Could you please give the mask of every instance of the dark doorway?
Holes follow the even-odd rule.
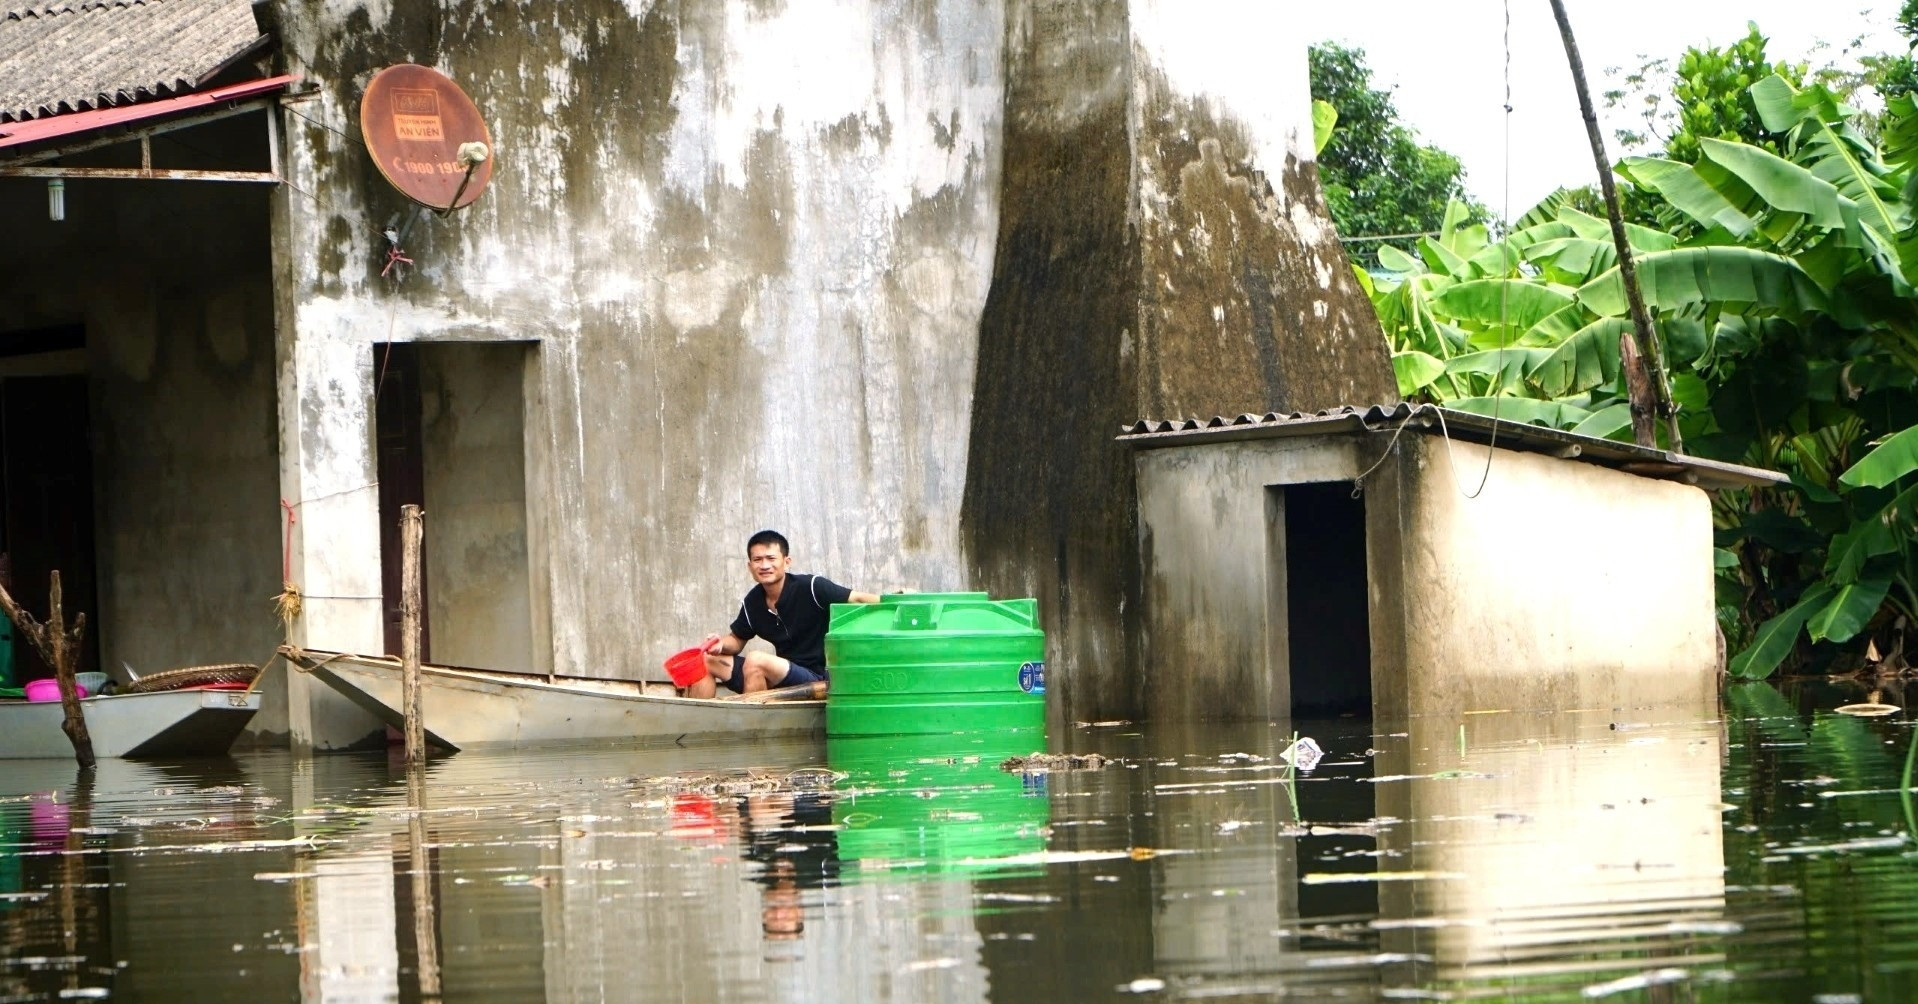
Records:
[[[1364,503],[1354,496],[1352,481],[1285,485],[1283,492],[1287,616],[1292,714],[1296,719],[1371,714],[1371,687]]]
[[[63,615],[68,626],[82,612],[89,618],[76,671],[99,669],[99,611],[96,585],[92,462],[87,381],[84,376],[37,376],[0,378],[0,494],[4,499],[4,512],[0,514],[0,552],[9,556],[11,592],[24,609],[44,619],[47,614],[52,570],[62,573]],[[51,670],[29,644],[15,644],[16,678],[24,681],[53,675]]]
[[[406,504],[425,506],[419,347],[408,343],[384,343],[373,346],[376,387],[376,443],[381,541],[383,617],[386,652],[398,655],[401,648],[401,567],[400,510]],[[425,596],[426,580],[422,570],[421,659],[429,658],[431,633]],[[427,545],[422,544],[422,569]]]

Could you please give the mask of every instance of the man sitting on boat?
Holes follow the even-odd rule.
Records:
[[[879,595],[851,590],[821,576],[789,572],[792,562],[788,540],[775,530],[762,530],[749,538],[747,554],[750,571],[757,584],[746,595],[728,633],[709,635],[704,644],[708,675],[685,690],[688,697],[714,697],[719,684],[738,694],[826,681],[824,646],[830,607],[836,603],[877,603]],[[773,644],[775,652],[743,652],[744,645],[757,636]]]

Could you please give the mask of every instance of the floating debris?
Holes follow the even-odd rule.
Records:
[[[1446,881],[1463,880],[1469,877],[1463,873],[1443,871],[1405,871],[1401,872],[1308,873],[1300,878],[1301,883],[1307,885],[1407,881]]]
[[[1041,771],[1070,770],[1096,770],[1121,762],[1097,753],[1075,754],[1059,754],[1035,753],[1029,755],[1012,757],[1000,762],[1000,769],[1010,772],[1021,773]]]
[[[1688,978],[1689,972],[1684,969],[1670,967],[1647,971],[1636,975],[1584,987],[1581,992],[1584,998],[1593,999],[1680,981]]]
[[[1141,977],[1120,985],[1115,988],[1118,992],[1139,994],[1162,991],[1166,985],[1164,980],[1152,977]]]
[[[1309,772],[1315,768],[1324,756],[1323,751],[1311,737],[1303,737],[1296,740],[1280,754],[1280,759],[1292,764],[1301,772]]]

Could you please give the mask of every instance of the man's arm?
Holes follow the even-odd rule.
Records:
[[[724,634],[712,634],[707,637],[702,647],[708,654],[725,655],[732,655],[740,653],[747,641],[729,632]]]
[[[848,601],[854,603],[870,604],[880,602],[881,598],[880,595],[852,590],[849,593]]]

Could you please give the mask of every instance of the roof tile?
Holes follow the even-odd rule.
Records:
[[[47,0],[35,3],[6,0],[0,11],[0,121],[19,120],[177,95],[197,88],[203,78],[251,46],[261,37],[249,0]]]

